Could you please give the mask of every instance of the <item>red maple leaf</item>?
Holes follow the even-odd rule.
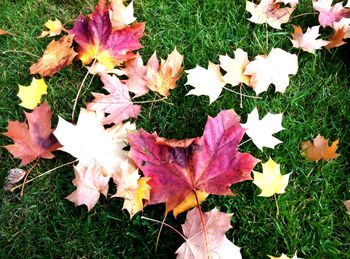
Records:
[[[111,69],[122,62],[135,57],[136,55],[132,51],[142,48],[140,40],[144,34],[145,23],[135,23],[122,29],[113,31],[109,13],[109,8],[105,0],[100,0],[93,13],[85,17],[81,14],[76,20],[73,28],[69,33],[74,35],[75,41],[79,44],[78,53],[78,57],[82,60],[83,64],[90,64],[93,59],[97,60],[109,69]]]
[[[184,200],[190,192],[194,192],[198,190],[217,195],[233,195],[229,187],[235,183],[251,179],[250,172],[258,161],[248,153],[242,153],[238,152],[237,147],[243,136],[245,131],[240,125],[240,117],[232,110],[221,111],[215,118],[209,117],[202,137],[184,141],[169,141],[158,137],[156,133],[150,134],[143,130],[133,133],[129,135],[129,140],[131,147],[130,156],[140,168],[145,176],[151,178],[148,183],[151,187],[151,193],[150,204],[166,202],[166,213],[172,210]]]
[[[21,166],[25,165],[40,157],[50,159],[55,156],[51,153],[61,146],[52,133],[54,129],[51,129],[51,121],[52,113],[49,106],[43,103],[31,113],[25,113],[28,122],[28,126],[25,122],[13,121],[9,121],[7,132],[3,134],[14,141],[14,144],[4,146],[13,156],[22,160]]]

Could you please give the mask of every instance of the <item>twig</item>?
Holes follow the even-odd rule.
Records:
[[[251,141],[252,139],[251,138],[239,144],[238,147],[240,147],[240,146],[245,144]]]
[[[26,182],[26,180],[29,174],[35,167],[38,163],[39,159],[39,157],[31,167],[30,169],[26,171],[26,173],[24,177],[24,181],[23,182],[21,191],[20,196],[23,196],[24,194],[24,189]]]
[[[7,50],[3,52],[2,53],[2,54],[11,53],[22,53],[38,58],[40,58],[40,56],[38,56],[32,53],[24,51],[16,50]]]
[[[185,240],[187,241],[187,238],[181,233],[173,227],[170,225],[164,222],[163,223],[157,220],[153,219],[143,216],[141,216],[141,219],[143,219],[154,222],[165,225],[166,226],[170,228],[176,232],[178,234]]]
[[[258,99],[262,99],[262,97],[256,96],[252,96],[246,95],[242,93],[237,92],[229,88],[225,87],[222,88],[224,89],[231,92],[236,94],[239,95],[249,98]]]
[[[242,88],[242,84],[241,82],[239,86],[240,88],[240,108],[243,108],[243,103]]]
[[[313,14],[315,13],[308,12],[310,13],[305,13],[297,15],[291,17],[290,20],[303,16]]]
[[[157,251],[159,242],[162,229],[166,219],[167,214],[166,214],[163,219],[162,224],[161,222],[161,226],[158,233],[156,242],[155,251],[156,253]]]
[[[76,160],[72,161],[68,163],[58,166],[43,173],[35,177],[30,179],[31,180],[26,181],[26,183],[29,183],[35,180],[36,179],[48,174],[60,168],[74,163],[78,161],[79,160]],[[17,189],[21,187],[21,186],[25,184],[24,183],[20,184],[12,188],[11,191],[12,192]]]

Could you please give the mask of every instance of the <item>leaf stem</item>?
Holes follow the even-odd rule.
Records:
[[[159,242],[162,229],[163,229],[163,226],[165,222],[167,214],[164,216],[162,223],[161,221],[161,224],[157,237],[155,249],[155,252],[157,252]]]
[[[23,182],[21,191],[20,196],[23,197],[24,193],[24,189],[26,182],[26,180],[29,174],[35,167],[38,163],[39,159],[39,157],[31,167],[30,169],[26,171],[26,173],[24,177],[24,181]]]
[[[237,92],[231,89],[224,86],[223,89],[224,89],[233,93],[246,97],[256,99],[262,99],[262,97],[257,96],[253,96],[242,94],[244,93]]]
[[[26,181],[26,183],[29,183],[35,180],[36,179],[48,174],[60,168],[74,163],[78,161],[79,160],[76,160],[69,162],[65,164],[58,166],[43,173],[35,177],[30,179],[31,180]],[[12,192],[17,189],[21,187],[21,186],[25,184],[24,183],[20,184],[12,188],[11,191]]]
[[[275,204],[276,202],[276,207],[277,211],[276,212],[276,216],[278,219],[279,215],[280,211],[279,213],[279,207],[277,199],[276,194],[274,194]]]
[[[2,53],[2,54],[11,53],[21,53],[26,54],[37,58],[41,58],[40,57],[32,53],[24,51],[17,50],[13,49],[15,50],[7,50],[3,52]]]
[[[157,220],[153,219],[143,216],[141,216],[141,219],[144,219],[149,221],[154,222],[165,225],[166,226],[172,229],[173,230],[185,240],[187,241],[187,238],[180,232],[176,229],[170,225],[164,222],[161,222]]]
[[[313,14],[315,13],[308,12],[310,13],[305,13],[297,15],[291,17],[290,20],[303,16]]]

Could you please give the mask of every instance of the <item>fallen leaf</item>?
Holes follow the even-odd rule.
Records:
[[[183,60],[183,56],[178,52],[176,47],[173,52],[169,54],[166,60],[161,59],[161,63],[159,65],[156,53],[152,55],[147,64],[147,70],[145,78],[147,82],[147,87],[151,90],[159,93],[164,96],[169,96],[170,94],[169,90],[176,88],[176,82],[180,79],[183,68],[182,65]]]
[[[329,39],[326,40],[329,42],[326,46],[326,50],[327,48],[328,50],[345,44],[347,43],[342,40],[345,38],[345,32],[343,28],[336,30]]]
[[[254,157],[247,153],[238,153],[237,146],[244,134],[244,132],[239,123],[240,117],[232,110],[221,111],[215,118],[209,117],[202,137],[193,139],[189,141],[180,141],[177,146],[175,141],[169,142],[161,138],[160,141],[156,133],[150,134],[141,129],[137,132],[130,134],[128,138],[131,146],[130,156],[146,177],[152,178],[148,183],[151,187],[151,195],[150,204],[166,202],[166,213],[172,210],[182,202],[190,193],[198,190],[206,193],[218,195],[233,195],[229,187],[235,183],[251,179],[250,173],[257,161]]]
[[[344,34],[344,39],[350,38],[350,18],[343,18],[338,22],[334,22],[333,27],[335,31],[342,30],[344,31],[345,35]]]
[[[13,168],[8,171],[8,175],[5,182],[4,189],[6,191],[11,191],[15,184],[22,180],[24,176],[25,176],[27,172],[25,170],[18,168]]]
[[[177,206],[173,209],[173,214],[175,218],[180,214],[198,205],[199,202],[200,205],[203,201],[204,202],[209,194],[208,193],[197,190],[195,195],[194,192],[190,192],[186,198]],[[198,199],[198,203],[197,200],[197,198]]]
[[[289,53],[281,49],[277,48],[273,48],[268,56],[259,55],[252,61],[247,65],[244,74],[252,77],[250,79],[250,84],[253,88],[257,95],[258,95],[262,92],[267,90],[270,84],[274,84],[277,92],[284,93],[286,89],[289,84],[289,75],[295,75],[298,70],[298,59],[297,55]]]
[[[52,133],[54,129],[51,129],[51,119],[52,115],[50,107],[44,103],[34,109],[32,113],[25,113],[28,123],[16,121],[9,121],[7,128],[7,132],[3,134],[14,141],[14,144],[4,146],[14,157],[22,160],[21,167],[40,157],[48,159],[51,159],[55,156],[51,153],[56,150],[61,146]]]
[[[249,86],[250,78],[250,77],[246,75],[244,75],[244,71],[249,61],[247,53],[241,49],[236,49],[238,50],[234,51],[235,59],[233,59],[226,55],[227,56],[220,56],[220,67],[227,72],[223,77],[223,81],[227,84],[234,86],[244,83]]]
[[[102,169],[93,159],[87,167],[83,167],[80,163],[74,167],[75,177],[72,182],[78,188],[68,196],[66,198],[77,206],[86,205],[89,211],[95,206],[99,199],[101,194],[107,197],[108,188],[108,184],[110,177],[103,174]]]
[[[293,39],[291,39],[294,48],[299,48],[310,53],[314,54],[316,50],[320,49],[328,44],[329,44],[329,42],[321,39],[316,39],[320,36],[319,31],[319,27],[321,26],[314,26],[310,28],[308,27],[304,35],[301,27],[293,25],[294,32],[292,35]]]
[[[259,116],[257,108],[253,108],[255,109],[249,114],[248,113],[248,118],[246,123],[240,125],[246,130],[246,134],[250,137],[255,145],[261,150],[265,147],[274,148],[278,144],[283,142],[271,135],[284,129],[282,126],[282,113],[278,114],[267,113],[263,119],[259,120]]]
[[[120,76],[125,75],[125,73],[120,69],[109,69],[99,62],[95,62],[90,66],[86,66],[86,69],[87,67],[89,73],[93,75],[100,74],[100,73],[113,74]]]
[[[328,146],[328,140],[323,137],[319,134],[318,135],[315,139],[314,138],[313,144],[309,141],[301,143],[301,153],[310,161],[318,161],[322,159],[322,158],[327,161],[338,157],[340,155],[336,153],[335,153],[339,143],[339,139],[333,142],[331,146]]]
[[[104,124],[112,124],[110,123],[118,124],[130,118],[137,118],[141,110],[141,105],[133,105],[133,104],[130,98],[127,86],[123,83],[115,76],[110,76],[107,74],[101,74],[101,79],[104,85],[103,89],[104,88],[111,94],[107,95],[96,93],[92,93],[95,98],[92,102],[87,104],[87,109],[90,110],[102,112],[110,114],[101,122]]]
[[[141,57],[138,57],[133,59],[127,60],[124,64],[125,67],[122,69],[125,74],[128,78],[125,82],[127,84],[129,91],[135,94],[135,97],[139,97],[148,93],[149,92],[149,88],[147,86],[146,73],[147,75],[147,67],[143,65],[143,61]]]
[[[125,160],[120,166],[120,169],[118,173],[113,175],[114,182],[117,186],[117,193],[111,197],[119,197],[124,199],[123,209],[126,209],[129,213],[131,218],[138,212],[143,210],[143,200],[150,200],[150,187],[147,183],[150,178],[146,177],[140,177],[137,167],[129,160]]]
[[[278,164],[270,158],[266,163],[262,163],[263,173],[253,171],[254,177],[253,183],[259,187],[263,191],[258,196],[267,197],[272,197],[275,193],[280,194],[285,193],[285,189],[288,185],[290,173],[285,175],[281,175],[280,170],[280,165]]]
[[[37,38],[48,37],[46,36],[51,37],[59,35],[63,32],[61,31],[66,31],[62,24],[60,20],[56,19],[54,21],[52,20],[48,20],[44,25],[50,30],[46,31],[43,31],[39,37]]]
[[[255,4],[252,2],[246,1],[246,9],[252,16],[248,20],[254,23],[258,24],[262,24],[266,23],[272,27],[277,29],[281,29],[281,25],[288,22],[292,13],[295,9],[294,7],[288,7],[280,8],[280,1],[270,0],[261,0],[259,4]],[[296,1],[292,1],[293,4]]]
[[[276,257],[269,255],[267,256],[271,259],[298,259],[297,255],[297,251],[292,258],[289,257],[283,253],[282,254],[280,257]]]
[[[345,202],[344,200],[344,204],[347,210],[347,212],[350,216],[350,200],[346,200]]]
[[[208,69],[206,69],[197,65],[194,69],[186,70],[187,76],[187,81],[186,85],[190,85],[196,88],[191,90],[186,95],[197,95],[195,96],[205,95],[209,96],[209,102],[210,104],[217,100],[221,93],[222,89],[225,85],[225,83],[220,72],[220,66],[209,62]]]
[[[342,18],[346,18],[350,16],[350,10],[343,7],[343,3],[339,2],[332,6],[332,4],[333,0],[319,0],[317,1],[313,1],[313,7],[317,12],[318,10],[319,14],[318,18],[319,22],[322,27],[330,26],[332,27],[334,22],[339,22]]]
[[[137,20],[135,16],[134,18],[134,11],[133,2],[132,0],[128,6],[124,6],[124,1],[122,0],[111,0],[111,4],[112,8],[111,13],[112,15],[111,20],[113,29],[118,30],[123,28]]]
[[[31,110],[37,107],[38,104],[40,104],[42,95],[47,94],[47,85],[44,80],[45,79],[37,79],[33,78],[30,86],[25,86],[19,85],[19,91],[17,95],[21,100],[22,101],[19,105],[23,107]]]
[[[182,226],[183,234],[186,239],[184,243],[177,249],[176,253],[178,259],[187,258],[203,258],[238,259],[242,258],[239,247],[235,245],[227,239],[225,233],[232,227],[230,224],[230,220],[233,214],[224,213],[214,209],[203,214],[206,232],[204,236],[201,218],[198,208],[195,208],[188,212],[185,223]],[[207,239],[208,249],[206,249],[206,237]]]
[[[71,46],[73,42],[73,37],[68,35],[61,37],[58,41],[52,40],[49,44],[44,52],[43,56],[34,64],[30,68],[30,74],[40,74],[42,77],[47,76],[52,76],[58,72],[61,69],[69,65],[77,54]]]
[[[135,57],[137,55],[132,52],[141,48],[140,39],[144,36],[145,23],[135,23],[120,30],[112,31],[112,26],[109,14],[109,9],[105,0],[100,0],[93,13],[87,16],[80,15],[75,21],[73,29],[68,32],[74,36],[74,40],[79,44],[78,53],[78,58],[86,65],[90,64],[95,59],[104,65],[109,70],[120,64],[122,62]]]
[[[299,0],[275,0],[275,3],[282,3],[286,5],[288,4],[292,7],[295,7],[299,2]]]
[[[126,140],[128,132],[135,129],[135,124],[128,123],[115,125],[107,129],[103,127],[102,121],[105,115],[101,112],[88,111],[85,109],[81,109],[78,119],[77,124],[73,125],[60,117],[57,127],[54,134],[63,146],[60,150],[64,151],[70,154],[74,157],[78,159],[80,164],[84,167],[88,167],[92,161],[96,161],[96,164],[102,167],[104,176],[110,176],[114,173],[118,172],[120,164],[127,158],[127,152],[122,149],[126,146]]]

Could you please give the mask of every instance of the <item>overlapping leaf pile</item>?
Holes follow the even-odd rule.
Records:
[[[108,94],[92,93],[94,100],[81,109],[76,123],[70,123],[60,116],[57,127],[52,130],[51,121],[52,113],[49,105],[44,102],[37,108],[48,89],[43,78],[33,80],[29,87],[19,86],[20,105],[33,111],[25,114],[28,122],[10,121],[4,135],[12,139],[14,143],[5,147],[13,156],[22,160],[21,167],[41,158],[52,159],[52,151],[60,150],[68,153],[78,160],[74,168],[76,190],[66,198],[77,205],[86,205],[89,211],[95,206],[101,195],[107,196],[111,179],[116,186],[117,191],[112,197],[124,198],[124,207],[132,217],[147,205],[166,203],[166,214],[172,211],[175,216],[194,207],[188,214],[183,229],[183,237],[186,241],[176,252],[179,258],[241,258],[240,249],[226,238],[225,233],[230,227],[231,215],[214,209],[208,212],[202,212],[200,205],[209,194],[220,195],[232,195],[230,185],[251,179],[262,191],[259,196],[267,197],[284,193],[291,174],[281,175],[280,165],[271,159],[262,164],[263,173],[253,172],[254,179],[250,176],[254,167],[260,160],[247,153],[238,152],[238,145],[246,133],[259,150],[263,151],[263,147],[272,148],[283,142],[272,135],[283,130],[282,121],[283,114],[267,114],[260,120],[257,107],[249,114],[246,123],[242,123],[234,110],[223,110],[215,118],[209,117],[202,136],[183,140],[166,139],[139,129],[133,121],[142,111],[142,106],[134,99],[152,92],[157,97],[167,98],[176,87],[183,70],[183,56],[175,49],[166,59],[159,62],[155,51],[145,66],[142,56],[136,51],[142,48],[140,41],[144,34],[145,23],[135,22],[133,2],[126,6],[122,0],[100,0],[93,13],[76,18],[73,29],[66,29],[59,20],[49,20],[45,25],[48,29],[38,37],[57,37],[63,32],[67,34],[49,44],[40,59],[30,67],[30,74],[38,74],[42,77],[53,76],[76,59],[80,60],[90,73],[98,75]],[[208,95],[210,104],[219,98],[223,89],[234,91],[227,86],[245,85],[258,95],[266,90],[273,83],[276,92],[284,93],[289,84],[290,76],[298,72],[298,56],[274,47],[267,55],[263,53],[250,61],[246,52],[240,48],[233,52],[235,57],[220,55],[220,65],[209,62],[208,69],[198,66],[187,70],[187,84],[194,87],[187,95]],[[340,4],[332,6],[329,0],[319,0],[312,5],[320,12],[319,19],[321,27],[331,26],[335,31],[333,36],[326,41],[318,39],[320,26],[310,27],[304,35],[300,27],[294,25],[293,46],[312,53],[324,46],[329,49],[343,44],[342,40],[349,37],[350,9]],[[266,23],[277,29],[289,21],[291,13],[297,8],[298,1],[261,0],[258,4],[247,2],[247,11],[251,13],[250,21],[259,24]],[[336,151],[339,140],[328,146],[328,141],[318,134],[313,144],[309,141],[301,143],[301,152],[309,161],[329,160],[337,157]],[[11,170],[5,188],[9,190],[31,171]],[[124,149],[130,145],[130,152]],[[349,208],[349,200],[344,203]]]

